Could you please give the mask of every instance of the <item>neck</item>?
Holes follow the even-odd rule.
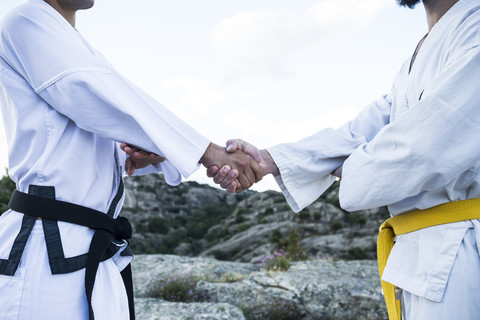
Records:
[[[59,3],[57,0],[43,0],[50,5],[64,17],[72,26],[73,27],[75,27],[75,22],[76,10],[68,8]]]
[[[441,18],[455,3],[460,0],[423,0],[423,2],[426,12],[428,27],[430,32],[433,27]]]

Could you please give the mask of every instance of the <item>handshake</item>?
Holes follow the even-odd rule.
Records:
[[[240,139],[233,139],[228,141],[225,148],[212,143],[210,143],[199,162],[207,168],[207,176],[211,177],[216,184],[218,184],[229,192],[234,192],[238,193],[249,188],[255,183],[259,182],[265,175],[270,174],[279,175],[279,170],[269,153],[265,150],[260,150],[254,146]],[[122,142],[121,148],[128,156],[125,165],[125,169],[128,175],[132,175],[136,169],[143,168],[151,164],[160,163],[166,159],[153,153],[146,152]]]

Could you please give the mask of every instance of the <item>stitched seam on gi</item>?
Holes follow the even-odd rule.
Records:
[[[72,68],[64,71],[59,74],[56,75],[42,84],[38,87],[33,90],[38,94],[39,94],[44,90],[55,83],[67,76],[74,73],[81,72],[93,72],[110,73],[110,70],[104,68],[94,67],[75,67],[77,68]]]

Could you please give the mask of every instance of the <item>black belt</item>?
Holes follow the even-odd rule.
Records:
[[[94,315],[91,300],[97,269],[110,243],[115,239],[130,239],[132,235],[132,228],[128,220],[123,217],[114,218],[102,212],[86,207],[70,203],[52,199],[44,198],[37,196],[20,192],[16,189],[13,193],[9,203],[9,208],[13,210],[30,216],[59,221],[67,222],[91,228],[95,230],[89,249],[87,257],[85,276],[85,289],[89,310],[89,319],[94,320]],[[121,273],[126,288],[129,305],[130,319],[135,320],[133,294],[133,283],[130,263]]]

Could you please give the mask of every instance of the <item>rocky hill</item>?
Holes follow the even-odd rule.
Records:
[[[241,194],[230,194],[221,190],[193,182],[186,182],[176,187],[168,186],[160,175],[125,178],[126,198],[122,214],[128,217],[134,226],[134,236],[131,242],[134,253],[154,253],[212,257],[221,260],[245,262],[256,262],[278,250],[295,251],[299,260],[318,257],[339,260],[376,259],[376,240],[379,224],[389,216],[385,208],[348,213],[340,208],[338,202],[338,185],[334,184],[321,198],[297,215],[291,211],[282,194],[274,191],[260,192],[247,191]]]
[[[314,260],[294,262],[287,271],[269,271],[259,265],[250,263],[227,262],[206,258],[193,258],[170,255],[139,255],[132,261],[137,318],[144,320],[286,320],[321,320],[325,319],[360,320],[387,319],[386,309],[382,297],[377,265],[374,261],[340,261]]]
[[[338,203],[338,185],[333,185],[320,199],[298,214],[293,213],[280,193],[271,191],[263,192],[248,191],[241,194],[229,194],[221,190],[193,182],[186,182],[177,187],[168,186],[160,175],[125,178],[126,198],[122,214],[130,219],[135,230],[131,245],[136,256],[133,263],[137,318],[144,320],[220,320],[260,320],[387,319],[379,281],[375,247],[378,225],[389,216],[385,208],[349,213],[342,210]],[[0,180],[0,206],[5,207],[14,185],[6,176]]]

